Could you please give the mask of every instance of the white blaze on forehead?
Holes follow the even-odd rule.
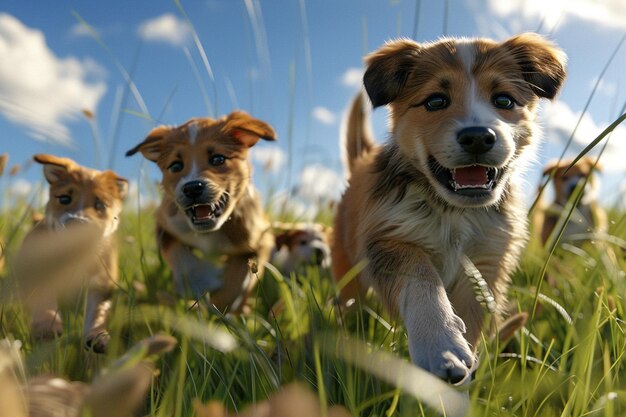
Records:
[[[198,179],[200,172],[195,161],[193,161],[189,173],[180,179],[176,187],[176,191],[178,195],[182,193],[182,189],[185,184],[191,181],[196,180]]]
[[[476,58],[476,46],[471,39],[462,39],[457,42],[457,55],[468,77],[468,89],[466,99],[466,104],[468,111],[467,122],[471,125],[493,122],[494,118],[494,112],[491,106],[480,99],[476,81],[474,78],[473,69]]]
[[[192,145],[195,144],[200,128],[198,124],[195,122],[193,122],[188,125],[188,132],[189,140]]]
[[[473,67],[475,62],[476,54],[476,47],[474,43],[470,40],[466,39],[461,39],[456,42],[456,53],[459,59],[462,64],[468,75],[471,75]]]

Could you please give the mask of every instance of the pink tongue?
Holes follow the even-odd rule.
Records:
[[[213,214],[209,205],[200,205],[194,207],[194,214],[196,218],[207,218],[209,217]]]
[[[454,179],[457,184],[461,186],[482,186],[488,182],[487,171],[486,167],[476,166],[470,166],[472,167],[457,168],[454,172]]]

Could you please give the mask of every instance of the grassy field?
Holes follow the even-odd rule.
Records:
[[[384,313],[374,298],[366,308],[339,312],[332,302],[337,290],[327,271],[310,268],[306,274],[284,277],[270,267],[258,289],[251,314],[238,317],[221,314],[204,305],[189,310],[184,302],[167,295],[173,293],[170,274],[157,252],[153,235],[153,219],[150,211],[126,210],[119,230],[121,284],[115,294],[111,326],[112,340],[106,356],[84,350],[81,335],[84,303],[80,300],[63,308],[65,333],[51,342],[34,342],[29,332],[27,319],[18,304],[3,304],[0,309],[0,339],[20,340],[27,375],[49,373],[80,381],[91,381],[140,339],[161,331],[178,339],[178,347],[157,361],[157,372],[139,414],[153,416],[208,416],[209,411],[195,412],[194,401],[218,400],[231,410],[240,410],[246,404],[260,401],[292,381],[300,381],[316,392],[325,415],[326,405],[343,404],[353,416],[422,416],[437,415],[429,405],[433,398],[420,387],[433,388],[431,380],[408,365],[405,328]],[[626,282],[623,256],[616,264],[606,257],[606,247],[595,241],[574,252],[558,247],[551,256],[533,240],[512,280],[510,295],[512,309],[530,314],[529,321],[507,343],[487,338],[480,347],[480,364],[471,383],[457,390],[466,394],[442,393],[469,403],[471,416],[623,416],[626,412],[626,301]],[[0,229],[9,255],[15,251],[29,225],[30,215],[25,205],[0,214]],[[611,213],[610,234],[616,243],[626,239],[626,215],[615,211]],[[280,299],[282,307],[278,312],[269,308]],[[0,275],[6,286],[7,270]],[[611,248],[621,255],[618,245],[612,244]]]

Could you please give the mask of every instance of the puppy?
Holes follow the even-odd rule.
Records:
[[[34,160],[43,165],[44,175],[49,184],[49,198],[45,210],[45,218],[28,233],[17,255],[15,272],[28,308],[32,315],[32,334],[38,338],[49,338],[63,331],[56,298],[81,286],[87,288],[87,300],[84,330],[85,343],[96,352],[103,352],[110,337],[107,331],[106,322],[111,305],[111,297],[118,278],[117,246],[115,236],[123,201],[127,193],[128,182],[111,171],[98,171],[81,166],[69,159],[44,154],[34,155]]]
[[[489,288],[498,311],[503,310],[509,274],[515,269],[527,238],[526,214],[519,186],[521,168],[532,151],[535,115],[539,99],[555,97],[565,77],[565,55],[548,41],[536,34],[522,34],[500,43],[485,39],[443,39],[435,43],[419,44],[407,39],[392,41],[365,58],[364,87],[374,107],[389,105],[391,137],[383,146],[374,146],[359,97],[353,105],[347,125],[346,153],[350,177],[348,187],[338,207],[334,228],[332,263],[335,278],[340,279],[354,266],[359,265],[361,288],[373,287],[389,310],[400,315],[406,326],[411,359],[417,365],[453,383],[463,382],[475,364],[475,351],[485,319],[485,312],[474,296],[473,286],[465,271],[480,275]],[[346,287],[344,298],[358,295],[358,287]]]
[[[550,175],[554,189],[554,201],[544,209],[540,210],[540,217],[538,222],[541,226],[541,241],[545,245],[553,231],[563,212],[564,208],[568,203],[579,183],[588,177],[587,182],[582,191],[582,195],[568,223],[563,232],[561,239],[566,240],[574,235],[588,234],[592,232],[606,232],[608,228],[608,222],[606,213],[597,201],[598,183],[594,171],[601,172],[601,166],[595,163],[595,158],[585,156],[568,170],[573,160],[552,161],[544,167],[543,176]]]
[[[284,223],[274,223],[272,227],[276,230],[275,235],[275,247],[272,254],[271,263],[281,270],[284,274],[289,274],[296,271],[298,268],[309,265],[324,268],[328,268],[330,264],[329,229],[320,224],[314,223],[294,223],[290,224]]]
[[[145,158],[156,163],[162,171],[163,198],[157,213],[157,238],[161,253],[172,270],[176,292],[180,295],[190,295],[195,298],[210,294],[210,302],[222,311],[239,312],[262,272],[264,263],[268,261],[274,244],[270,224],[265,215],[256,191],[250,182],[251,174],[248,152],[260,139],[275,140],[275,133],[271,126],[239,110],[217,120],[206,118],[194,118],[177,127],[160,126],[151,131],[143,142],[127,152],[127,157],[140,151]],[[204,258],[197,257],[193,250],[202,251]],[[248,265],[256,264],[253,272]]]

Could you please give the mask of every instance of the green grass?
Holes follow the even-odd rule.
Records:
[[[337,290],[327,271],[308,269],[307,273],[283,278],[278,271],[268,270],[258,290],[251,314],[239,317],[222,315],[206,306],[189,310],[185,302],[173,298],[168,304],[162,294],[173,294],[170,273],[158,255],[153,235],[153,217],[149,211],[126,210],[120,229],[120,284],[115,296],[110,328],[113,338],[106,356],[91,353],[82,348],[81,333],[84,303],[80,299],[63,307],[65,334],[51,342],[37,342],[31,339],[25,315],[18,304],[4,304],[0,310],[0,337],[21,340],[28,375],[51,373],[74,380],[90,381],[140,339],[160,331],[177,337],[178,347],[156,363],[159,369],[141,412],[151,416],[194,416],[193,399],[223,401],[232,411],[264,398],[292,380],[302,381],[315,389],[323,403],[345,405],[354,416],[429,416],[437,413],[416,399],[414,386],[427,382],[420,373],[412,380],[399,378],[409,365],[387,362],[386,376],[370,364],[385,359],[386,354],[408,361],[406,335],[402,325],[386,315],[373,298],[367,308],[339,312],[332,302]],[[605,261],[603,245],[584,245],[584,253],[572,253],[558,247],[551,258],[536,242],[531,242],[514,277],[510,292],[511,304],[518,310],[535,314],[515,338],[504,344],[488,338],[480,347],[480,365],[471,384],[463,389],[469,392],[471,415],[502,416],[622,416],[626,411],[626,337],[625,308],[626,282],[622,255],[617,265]],[[9,255],[15,252],[28,226],[26,209],[18,207],[0,217],[1,230]],[[610,236],[626,239],[626,215],[612,211]],[[353,352],[367,348],[372,360],[360,361]],[[283,306],[279,314],[273,314],[269,307],[280,299]],[[554,285],[550,286],[540,275],[544,269]],[[1,276],[3,285],[8,283],[6,270]],[[135,284],[145,283],[145,292]],[[621,255],[618,246],[611,248]]]

